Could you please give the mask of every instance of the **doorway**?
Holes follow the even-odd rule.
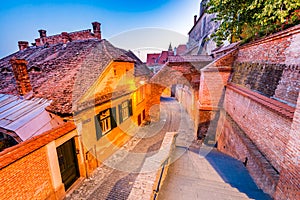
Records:
[[[57,153],[60,169],[61,176],[62,178],[62,182],[64,183],[65,189],[66,190],[78,179],[80,175],[79,174],[77,158],[74,138],[72,138],[57,148]]]

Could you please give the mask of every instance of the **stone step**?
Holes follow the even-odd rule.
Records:
[[[233,187],[229,184],[224,182],[219,182],[208,180],[196,178],[192,177],[182,176],[179,174],[173,179],[183,179],[189,184],[193,184],[197,186],[199,186],[199,188],[210,188],[213,190],[222,190],[232,192],[236,192],[240,193],[240,192],[237,188]]]
[[[186,179],[184,179],[184,180],[186,184],[181,186],[180,185],[180,190],[186,194],[189,193],[196,193],[198,197],[199,196],[202,197],[203,195],[209,197],[212,195],[219,198],[216,199],[224,199],[220,197],[231,197],[227,199],[249,199],[249,197],[245,194],[239,191],[235,188],[229,188],[228,186],[224,185],[224,187],[220,186],[215,186],[217,185],[205,183],[205,181],[198,180],[194,180],[190,181]],[[177,186],[174,184],[170,184],[170,186],[175,188]],[[201,199],[212,199],[210,198],[198,198]],[[191,186],[192,183],[192,188]]]

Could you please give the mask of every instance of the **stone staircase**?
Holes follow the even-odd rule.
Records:
[[[196,144],[192,144],[190,149],[178,147],[173,154],[172,162],[166,179],[158,195],[158,199],[165,200],[185,200],[208,199],[212,200],[214,199],[218,200],[220,199],[224,200],[256,199],[272,199],[256,186],[246,169],[241,162],[221,153],[214,149],[204,156],[199,155],[199,152],[196,151]]]

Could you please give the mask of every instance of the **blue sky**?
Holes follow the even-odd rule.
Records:
[[[52,35],[60,33],[64,31],[70,32],[92,28],[91,22],[98,21],[102,24],[101,28],[103,37],[108,39],[121,33],[135,29],[147,28],[152,27],[171,30],[172,31],[187,36],[188,31],[193,27],[193,16],[199,12],[199,6],[200,0],[151,0],[146,1],[130,0],[96,0],[92,1],[78,0],[54,0],[50,1],[44,0],[17,0],[15,1],[5,1],[1,2],[0,13],[0,25],[1,29],[0,34],[0,58],[8,55],[18,50],[17,42],[22,40],[29,41],[29,43],[34,42],[34,39],[40,37],[37,30],[42,29],[47,30],[47,35]]]

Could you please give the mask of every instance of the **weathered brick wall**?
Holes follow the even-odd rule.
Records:
[[[299,95],[300,89],[300,66],[299,63],[297,67],[296,65],[286,67],[283,71],[281,78],[277,87],[275,91],[274,97],[289,103],[296,104],[298,95]]]
[[[201,71],[200,81],[199,94],[199,105],[200,109],[211,110],[214,108],[219,107],[222,99],[224,87],[227,83],[232,69],[231,67],[234,61],[237,52],[236,50],[232,50],[205,67]]]
[[[291,120],[290,120],[267,108],[264,105],[244,96],[228,88],[227,87],[224,103],[224,107],[226,111],[232,118],[241,128],[246,134],[254,143],[258,148],[266,157],[279,173],[281,171],[281,167],[284,161],[283,156],[285,152],[285,148],[288,143],[288,139],[291,125]]]
[[[300,25],[296,26],[263,39],[247,44],[240,47],[238,53],[234,66],[233,82],[244,86],[252,90],[255,90],[269,97],[273,97],[291,104],[296,104],[300,89],[300,60],[299,55],[300,51],[299,47],[300,43]]]
[[[227,86],[224,102],[225,114],[231,117],[232,123],[227,119],[221,117],[217,131],[219,149],[224,152],[242,160],[247,157],[249,163],[247,167],[256,182],[267,192],[277,199],[298,199],[299,193],[299,155],[299,127],[296,122],[298,114],[293,118],[297,101],[299,95],[300,81],[299,65],[300,61],[299,55],[300,51],[299,47],[300,43],[300,25],[294,27],[254,42],[239,47],[238,55],[234,60],[234,71],[230,82]],[[269,170],[263,165],[267,162],[256,158],[260,153],[265,159],[280,175],[280,180],[276,189],[276,175],[274,181],[270,181],[269,174]],[[242,132],[247,140],[243,140],[238,133]],[[252,142],[256,150],[249,147]],[[293,122],[293,128],[294,132],[290,130]],[[256,162],[251,164],[251,160]],[[260,165],[264,167],[257,167]]]
[[[297,99],[300,88],[300,66],[280,64],[256,63],[243,63],[235,62],[234,67],[234,71],[231,82],[236,84],[241,85],[249,89],[257,91],[264,95],[268,97],[273,97],[278,99],[292,104],[296,104]]]
[[[224,112],[221,112],[219,123],[222,123],[220,133],[217,134],[220,135],[217,146],[218,150],[231,156],[243,162],[246,167],[258,186],[265,192],[272,195],[274,194],[276,186],[278,182],[279,176],[278,172],[274,169],[270,163],[265,157],[257,148],[255,145],[238,126],[232,119],[229,115]]]
[[[263,63],[284,64],[288,65],[299,64],[299,52],[300,24],[291,28],[281,32],[272,35],[266,38],[244,45],[240,47],[238,55],[237,62],[250,62],[250,63],[254,62]]]
[[[223,94],[224,90],[224,87],[226,84],[230,75],[231,68],[227,68],[223,70],[216,68],[209,69],[209,68],[201,71],[200,85],[199,92],[199,103],[200,109],[211,109],[216,108],[220,106],[220,102],[222,99]]]
[[[44,147],[32,153],[11,164],[6,167],[1,169],[0,174],[0,199],[45,199],[50,197],[54,197],[54,193],[50,175],[50,172],[48,164],[46,148]]]
[[[283,199],[281,200],[290,199],[300,199],[300,174],[299,176],[300,168],[300,97],[299,95],[297,107],[294,115],[292,127],[291,131],[289,135],[289,140],[287,145],[283,164],[281,173],[280,178],[276,192],[275,199]]]
[[[237,61],[234,65],[234,73],[231,82],[240,85],[247,87],[249,89],[258,91],[264,94],[269,97],[272,97],[275,93],[276,88],[282,75],[284,69],[284,65],[276,64],[272,64],[248,63],[237,63]]]

